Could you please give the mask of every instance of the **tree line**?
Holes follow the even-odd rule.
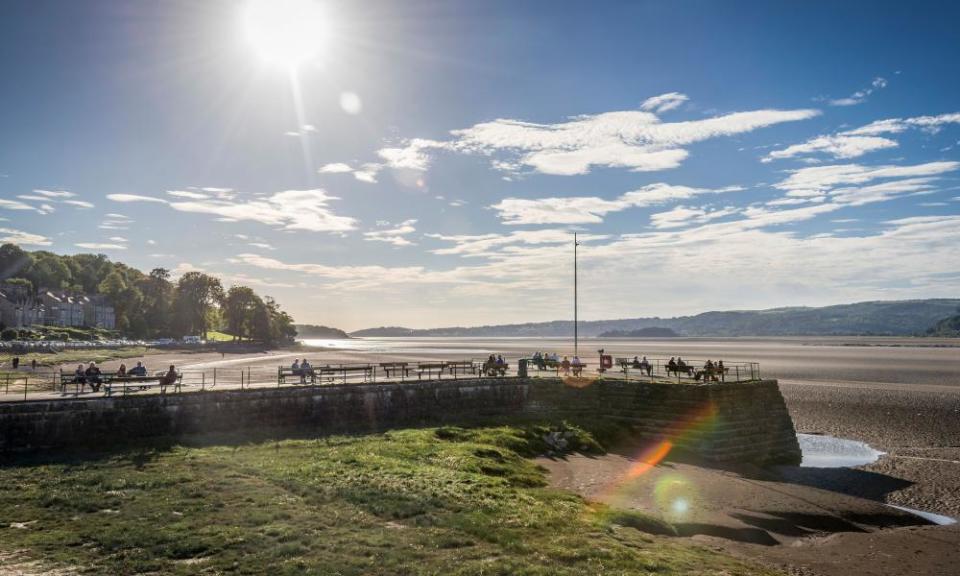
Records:
[[[292,340],[297,335],[292,319],[271,297],[261,297],[247,286],[233,286],[226,291],[218,278],[196,271],[186,273],[174,282],[168,269],[155,268],[146,274],[137,269],[118,262],[112,262],[103,254],[58,255],[47,251],[28,252],[13,244],[0,245],[0,281],[22,285],[37,295],[41,289],[103,295],[114,307],[117,331],[138,339],[190,335],[206,335],[209,330],[222,329],[238,340],[253,340],[274,344]]]

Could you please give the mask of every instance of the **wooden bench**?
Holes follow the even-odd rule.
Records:
[[[60,388],[62,393],[66,391],[67,386],[71,384],[78,386],[78,390],[83,390],[83,387],[90,386],[92,391],[99,391],[100,387],[106,384],[111,376],[115,376],[116,372],[101,372],[99,376],[100,383],[94,389],[94,384],[87,381],[86,375],[82,376],[84,380],[81,384],[77,382],[77,376],[73,372],[68,373],[61,371],[60,374]]]
[[[429,379],[435,372],[438,379],[442,379],[442,375],[448,364],[447,362],[421,362],[417,364],[417,369],[418,379],[421,379],[425,373]]]
[[[166,375],[166,371],[150,376],[118,376],[116,372],[103,372],[98,376],[101,381],[99,388],[94,389],[92,384],[88,382],[80,383],[76,382],[76,376],[72,373],[65,373],[61,371],[59,379],[61,391],[65,392],[68,385],[73,384],[78,385],[78,390],[82,390],[85,386],[90,385],[93,391],[98,391],[101,385],[106,396],[111,396],[117,388],[122,389],[124,396],[130,391],[145,391],[151,388],[160,388],[164,392],[167,386],[173,386],[175,391],[179,392],[182,384],[182,373],[178,373],[175,382],[167,385],[160,385]]]
[[[506,373],[510,365],[506,363],[500,364],[487,362],[483,364],[481,371],[481,375],[484,376],[496,377],[497,376],[502,377],[506,376]]]
[[[120,388],[125,396],[129,391],[144,391],[154,388],[160,388],[162,393],[166,391],[167,386],[172,386],[175,392],[180,392],[182,385],[182,373],[178,373],[174,382],[166,384],[163,383],[166,377],[166,371],[152,376],[119,376],[113,375],[108,379],[104,379],[104,391],[106,396],[111,396],[114,392],[116,388]]]
[[[709,370],[705,369],[697,370],[694,376],[694,380],[699,381],[702,379],[704,381],[710,380],[715,381],[725,381],[725,376],[729,371],[729,367],[720,368],[715,366]]]
[[[677,366],[670,366],[668,363],[664,368],[668,377],[675,373],[678,377],[681,374],[685,374],[688,376],[694,376],[694,369],[691,365]]]
[[[542,371],[550,371],[559,374],[561,363],[559,360],[555,360],[542,358],[538,360],[533,358],[530,358],[528,365],[531,365],[537,369],[538,373]]]
[[[468,374],[477,375],[478,369],[476,363],[472,361],[455,361],[446,363],[446,367],[450,374],[451,374],[456,378],[458,374]]]
[[[384,372],[387,378],[391,378],[391,371],[395,376],[398,372],[402,380],[409,375],[411,369],[410,368],[408,362],[386,362],[378,364]]]
[[[639,370],[642,372],[646,373],[647,376],[651,376],[653,368],[653,364],[648,361],[645,364],[641,361],[634,362],[634,360],[629,358],[616,358],[616,363],[624,374],[627,375],[630,369]]]
[[[290,367],[284,367],[282,366],[278,368],[278,384],[284,384],[287,377],[293,377],[300,380],[300,382],[305,382],[307,379],[312,385],[316,380],[316,375],[314,367],[309,368],[305,374],[300,369],[294,370]]]
[[[364,381],[374,378],[375,371],[373,365],[328,365],[319,367],[313,369],[322,381],[324,376],[329,377],[329,381],[333,382],[335,376],[341,376],[344,384],[346,384],[349,374],[354,373],[361,373],[363,377]]]

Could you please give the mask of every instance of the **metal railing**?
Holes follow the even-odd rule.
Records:
[[[537,362],[530,358],[509,357],[505,366],[495,366],[493,370],[485,370],[486,359],[439,360],[435,359],[368,363],[320,364],[312,366],[312,374],[293,374],[288,366],[191,369],[187,366],[181,370],[179,386],[161,387],[155,383],[111,381],[110,373],[106,371],[100,391],[95,391],[87,384],[73,381],[71,374],[49,369],[8,371],[0,373],[0,401],[22,401],[34,399],[89,398],[103,396],[106,382],[111,382],[111,396],[122,396],[137,393],[188,393],[230,389],[253,389],[428,380],[457,380],[467,378],[496,378],[518,375],[521,360],[526,360],[528,377],[556,377],[577,376],[635,381],[664,381],[697,384],[742,382],[760,379],[759,364],[754,362],[724,363],[724,371],[704,372],[704,360],[684,360],[689,370],[668,370],[668,358],[648,358],[650,370],[634,365],[632,358],[615,358],[611,367],[605,368],[598,362],[581,362],[579,371],[572,364],[567,372],[561,362]]]
[[[647,358],[647,364],[643,365],[642,356],[637,363],[631,358],[616,357],[608,371],[622,373],[627,380],[633,377],[646,377],[652,379],[664,379],[675,380],[679,382],[687,381],[707,383],[713,382],[730,383],[753,381],[760,379],[760,365],[756,362],[724,362],[711,360],[712,367],[708,367],[707,360],[699,359],[683,359],[683,366],[675,362],[671,367],[669,358]]]

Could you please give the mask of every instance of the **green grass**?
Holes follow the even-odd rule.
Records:
[[[46,568],[64,568],[85,574],[410,574],[560,575],[575,574],[767,574],[771,573],[676,539],[651,534],[670,533],[673,527],[636,513],[618,513],[546,486],[544,472],[525,457],[545,449],[538,429],[505,427],[469,429],[453,428],[403,430],[383,434],[214,446],[188,445],[129,451],[68,461],[21,460],[0,470],[0,555],[21,550],[20,558],[40,560]],[[597,446],[587,434],[571,427],[571,446],[594,451]]]
[[[116,348],[102,348],[70,349],[57,352],[33,352],[25,354],[14,354],[8,353],[0,354],[0,365],[5,369],[10,367],[13,356],[20,356],[20,368],[29,367],[33,359],[37,360],[39,366],[50,367],[68,363],[76,363],[101,362],[113,359],[134,358],[141,357],[149,353],[155,352],[156,350],[141,346],[131,346]]]
[[[229,342],[234,340],[234,336],[230,334],[224,332],[216,331],[207,331],[206,341],[221,342]]]

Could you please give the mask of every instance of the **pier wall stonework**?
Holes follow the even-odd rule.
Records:
[[[55,400],[0,404],[0,453],[23,452],[83,445],[102,446],[118,440],[224,432],[288,429],[322,433],[357,433],[405,426],[470,423],[487,418],[522,416],[575,420],[582,418],[607,420],[627,426],[637,435],[656,440],[662,440],[712,460],[797,463],[801,457],[794,428],[775,380],[703,386],[599,380],[583,387],[570,387],[558,378],[505,378],[247,389],[177,394]]]

